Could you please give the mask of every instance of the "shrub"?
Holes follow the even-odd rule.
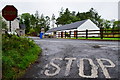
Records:
[[[37,36],[37,32],[33,29],[31,28],[28,34],[28,35],[33,36]]]
[[[29,38],[23,38],[13,35],[2,35],[2,63],[3,61],[2,66],[3,74],[2,78],[3,76],[3,80],[13,79],[17,79],[18,78],[24,74],[27,67],[29,67],[29,65],[33,63],[38,57],[38,54],[41,52],[41,48],[36,45],[33,40],[27,39]]]

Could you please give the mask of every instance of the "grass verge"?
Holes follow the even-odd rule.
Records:
[[[18,37],[14,35],[2,35],[2,72],[3,70],[2,78],[3,80],[7,80],[12,79],[10,80],[15,80],[20,77],[24,74],[26,70],[30,65],[31,64],[38,58],[38,56],[41,52],[41,48],[37,45],[34,43],[34,41],[27,38],[24,38]]]
[[[89,37],[88,39],[92,39],[99,40],[120,40],[119,38],[102,38],[104,39],[99,38],[95,37],[97,38],[93,37]],[[79,39],[87,39],[84,37],[78,37],[80,38],[76,38]],[[69,39],[77,39],[75,38],[66,38]]]

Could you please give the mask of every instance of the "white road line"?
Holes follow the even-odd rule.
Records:
[[[79,72],[79,76],[86,78],[97,78],[98,76],[98,70],[97,72],[98,67],[93,63],[92,59],[87,58],[83,58],[81,59],[80,60]],[[91,76],[86,76],[84,73],[84,61],[82,60],[88,60],[90,64],[92,67],[91,72]]]
[[[72,62],[74,60],[76,60],[76,58],[66,58],[64,59],[69,61],[68,62],[66,66],[65,76],[68,76],[71,68]]]
[[[111,78],[107,69],[105,68],[108,67],[115,67],[115,65],[111,60],[102,58],[101,59],[97,59],[97,61],[102,69],[103,70],[103,74],[104,74],[106,78]],[[103,60],[107,61],[111,64],[109,65],[104,65],[102,61]]]
[[[58,59],[56,60],[62,60],[62,58],[53,58],[50,63],[53,67],[57,68],[55,72],[53,73],[49,73],[49,70],[45,70],[44,74],[47,76],[54,76],[58,74],[59,74],[60,70],[60,67],[54,63],[54,60]],[[47,67],[47,66],[46,65],[46,67]]]

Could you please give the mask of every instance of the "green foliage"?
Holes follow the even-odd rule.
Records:
[[[1,25],[0,26],[2,26],[2,30],[3,29],[7,30],[7,26],[6,22],[2,20],[2,16],[0,16],[0,24],[3,24]]]
[[[87,12],[81,12],[83,13],[78,12],[77,15],[75,11],[71,11],[73,12],[69,11],[69,10],[67,7],[65,11],[62,9],[59,14],[61,15],[56,19],[56,24],[59,25],[63,25],[71,23],[82,20],[90,19],[99,27],[101,26],[100,22],[101,24],[101,16],[99,16],[97,12],[92,8]]]
[[[111,22],[108,20],[106,20],[102,23],[104,23],[103,26],[104,28],[109,29],[111,25]]]
[[[102,39],[98,37],[89,37],[88,39],[101,40],[118,40],[116,41],[120,40],[119,38],[104,38]],[[77,39],[87,39],[84,37],[78,37]],[[75,39],[77,38],[66,38],[69,39]]]
[[[43,13],[39,18],[39,14],[37,10],[35,14],[35,15],[27,13],[23,13],[21,16],[20,22],[21,24],[25,24],[26,26],[26,34],[32,33],[29,31],[32,29],[36,30],[33,32],[39,34],[41,30],[41,29],[43,26],[46,32],[49,28],[50,24],[50,18],[48,16],[44,16]]]
[[[75,12],[73,12],[71,13],[67,7],[66,9],[63,13],[61,10],[60,15],[56,20],[56,24],[59,25],[59,24],[63,25],[67,24],[78,21],[78,19],[75,15]]]
[[[85,12],[81,12],[81,13],[79,12],[71,11],[67,8],[64,10],[62,7],[61,10],[59,13],[59,17],[57,18],[56,19],[54,14],[53,13],[51,20],[49,16],[44,16],[42,13],[39,17],[39,13],[37,10],[35,14],[33,14],[25,13],[21,15],[20,22],[21,23],[26,25],[26,34],[30,33],[30,30],[33,29],[35,30],[34,34],[39,34],[41,30],[41,28],[44,28],[45,31],[49,30],[50,26],[50,20],[52,21],[52,25],[54,28],[54,22],[57,26],[59,25],[63,25],[72,23],[78,21],[89,19],[96,24],[99,28],[103,27],[107,29],[109,29],[111,25],[111,22],[108,20],[102,19],[101,17],[95,9],[91,8],[89,11]],[[113,23],[113,28],[112,26],[113,30],[115,28],[119,28],[117,27],[119,22],[120,21],[116,21]]]
[[[72,23],[78,21],[89,19],[94,23],[100,28],[102,27],[106,29],[110,29],[111,27],[111,25],[113,29],[118,29],[120,26],[120,21],[117,21],[113,22],[113,26],[112,26],[112,22],[111,22],[108,20],[102,19],[101,17],[95,9],[91,8],[89,11],[85,12],[80,12],[82,13],[78,12],[77,13],[74,11],[71,12],[67,7],[64,11],[63,7],[59,13],[59,16],[56,20],[56,25],[63,25]]]
[[[2,46],[3,44],[2,51],[2,61],[3,61],[2,65],[3,75],[2,73],[3,77],[3,80],[7,80],[11,78],[12,80],[17,78],[23,75],[27,67],[29,67],[29,65],[35,61],[38,57],[38,55],[41,51],[41,49],[31,40],[27,38],[24,38],[18,37],[14,35],[10,36],[4,35],[2,37]]]
[[[120,29],[120,21],[117,21],[113,22],[113,28],[116,29],[114,28],[119,29]]]
[[[31,15],[29,13],[25,13],[21,15],[20,23],[23,24],[27,25],[26,26],[26,31],[24,32],[28,33],[30,29],[30,21]]]
[[[32,33],[35,32],[35,30],[31,28],[29,32],[30,35]]]

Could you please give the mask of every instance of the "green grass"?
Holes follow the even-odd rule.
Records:
[[[38,56],[41,52],[41,48],[37,46],[34,42],[34,41],[31,40],[27,38],[24,38],[18,37],[14,35],[12,36],[13,35],[6,36],[8,35],[3,35],[2,38],[2,63],[3,61],[2,66],[2,72],[3,70],[2,76],[3,80],[7,80],[11,79],[12,80],[16,79],[20,77],[24,74],[26,70],[30,65],[31,64],[38,58]]]
[[[91,38],[87,38],[89,39],[102,40],[120,40],[119,38],[102,38],[104,39],[99,38],[95,37],[97,38],[93,37],[89,37]],[[76,38],[79,39],[87,39],[84,37],[78,37],[80,38]],[[75,38],[66,38],[69,39],[77,39]]]

